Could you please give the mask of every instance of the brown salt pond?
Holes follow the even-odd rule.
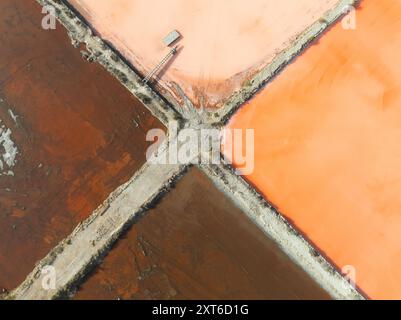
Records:
[[[152,0],[68,0],[90,23],[100,35],[115,47],[138,69],[144,74],[153,68],[168,51],[162,40],[170,31],[177,29],[184,37],[177,43],[182,47],[176,58],[160,77],[162,87],[179,100],[173,84],[177,83],[197,106],[214,107],[221,106],[224,101],[259,69],[271,61],[279,52],[285,48],[301,33],[321,17],[328,10],[337,4],[339,0],[284,0],[280,1],[268,0],[254,0],[250,1],[236,0],[227,1],[205,0]]]
[[[384,0],[380,1],[363,1],[356,15],[356,30],[344,30],[341,23],[337,24],[262,91],[258,96],[239,111],[229,125],[230,128],[255,128],[255,171],[246,178],[254,185],[339,268],[350,266],[355,267],[357,284],[369,298],[401,298],[401,155],[400,147],[401,135],[401,38],[399,34],[401,27],[401,5],[399,1]]]
[[[82,59],[78,50],[73,48],[64,28],[58,24],[56,30],[45,31],[41,28],[42,8],[34,1],[1,0],[0,5],[0,184],[0,287],[10,290],[17,286],[33,268],[35,263],[42,258],[80,222],[105,200],[109,193],[129,179],[144,162],[146,149],[145,134],[148,129],[161,126],[139,102],[110,75],[97,64],[90,64]]]
[[[104,261],[78,290],[75,299],[267,299],[329,299],[328,295],[287,257],[237,208],[220,192],[204,174],[197,169],[191,169],[177,184],[175,188],[128,231],[107,256]]]

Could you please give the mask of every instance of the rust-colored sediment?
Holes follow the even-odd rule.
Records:
[[[117,187],[129,179],[145,160],[146,141],[145,136],[147,129],[161,124],[110,75],[97,64],[90,64],[82,59],[78,50],[73,48],[63,27],[58,24],[56,30],[45,31],[41,27],[42,15],[40,6],[34,1],[22,1],[4,0],[0,4],[0,125],[4,132],[8,132],[6,145],[1,139],[0,157],[3,167],[0,171],[0,287],[10,290],[18,285],[33,268],[36,261],[42,258],[81,221],[85,218]],[[15,162],[8,165],[4,159],[11,155]]]
[[[355,267],[357,284],[370,298],[401,298],[401,155],[399,146],[401,139],[401,66],[401,39],[398,31],[401,27],[401,2],[384,0],[380,1],[363,1],[356,15],[356,30],[344,30],[340,22],[248,104],[234,117],[229,126],[233,128],[255,128],[255,171],[247,178],[289,219],[303,232],[340,268],[349,265]]]
[[[106,40],[110,41],[136,68],[145,73],[152,69],[168,51],[164,46],[162,40],[171,30],[176,29],[183,35],[183,39],[178,43],[182,49],[169,67],[160,78],[162,86],[173,94],[172,82],[176,83],[183,88],[185,93],[197,106],[214,107],[221,106],[224,101],[259,69],[270,61],[293,40],[322,16],[328,10],[338,3],[338,0],[286,0],[282,1],[266,0],[245,1],[241,0],[222,1],[210,0],[152,0],[69,0]]]
[[[192,169],[177,184],[176,188],[172,191],[153,209],[127,232],[125,237],[120,240],[101,265],[88,279],[77,292],[75,299],[260,299],[329,299],[328,295],[312,280],[292,262],[237,208],[222,194],[216,189],[208,178],[197,169]]]

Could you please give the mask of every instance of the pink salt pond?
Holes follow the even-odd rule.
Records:
[[[277,53],[288,47],[293,40],[338,3],[338,0],[284,0],[280,1],[266,0],[245,1],[241,0],[222,1],[210,0],[112,0],[68,0],[90,23],[103,39],[107,40],[127,58],[141,73],[145,74],[154,68],[169,51],[163,43],[164,37],[176,28],[183,36],[179,42],[180,50],[160,76],[159,83],[164,94],[178,101],[182,99],[176,89],[175,84],[182,88],[184,93],[191,99],[196,106],[211,107],[220,107],[226,99],[257,71],[271,61]]]

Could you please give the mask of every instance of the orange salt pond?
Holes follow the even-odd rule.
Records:
[[[176,29],[184,36],[178,43],[181,48],[178,54],[162,75],[160,83],[166,94],[180,100],[172,83],[178,84],[189,98],[198,106],[218,107],[253,74],[273,59],[276,54],[290,45],[291,41],[321,17],[328,10],[337,4],[339,0],[285,0],[281,1],[265,0],[244,1],[240,0],[223,1],[209,0],[152,0],[68,0],[72,5],[84,16],[103,38],[107,40],[116,48],[140,71],[144,74],[154,68],[168,51],[162,40],[171,31]]]
[[[399,62],[401,55],[401,1],[363,1],[356,13],[356,30],[344,30],[340,22],[286,69],[253,100],[239,111],[229,125],[230,128],[255,128],[255,170],[247,179],[255,186],[340,269],[347,265],[355,268],[357,285],[370,298],[401,298],[401,66]]]

